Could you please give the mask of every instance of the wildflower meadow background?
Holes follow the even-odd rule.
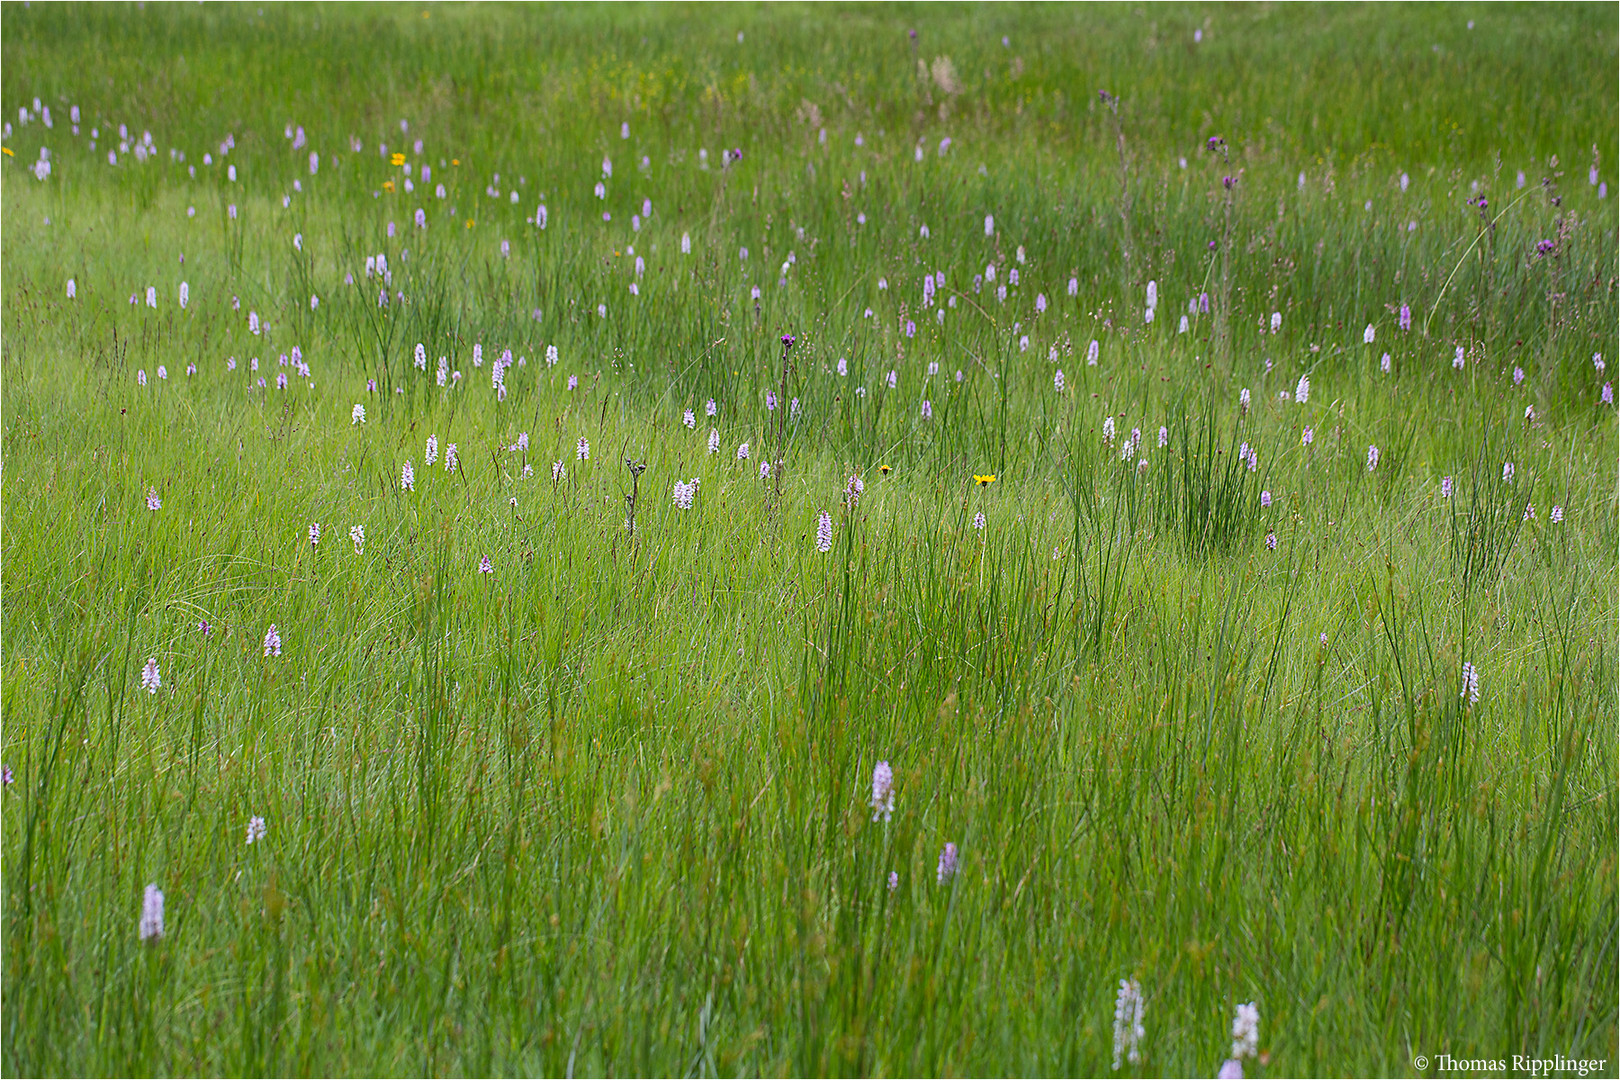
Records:
[[[1452,1057],[1617,1059],[1616,691],[1617,29],[1613,5],[503,7],[5,4],[0,10],[3,198],[3,1051],[7,1074],[1412,1074]]]

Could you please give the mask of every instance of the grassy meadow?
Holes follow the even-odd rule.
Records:
[[[1214,1075],[1232,1058],[1247,1075],[1449,1075],[1439,1060],[1563,1056],[1617,1074],[1617,456],[1617,25],[1613,5],[673,6],[4,5],[0,7],[0,453],[0,883],[4,918],[0,1066],[8,1075]]]

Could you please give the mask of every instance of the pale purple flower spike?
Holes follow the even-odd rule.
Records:
[[[161,940],[164,935],[164,897],[162,891],[154,884],[148,884],[145,889],[138,931],[141,942]]]
[[[890,820],[894,808],[893,777],[891,767],[887,761],[881,761],[875,766],[872,779],[872,796],[869,804],[873,810],[872,821],[877,822],[880,816],[886,822]]]

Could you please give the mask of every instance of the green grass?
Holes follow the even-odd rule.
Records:
[[[1146,1000],[1142,1060],[1121,1075],[1213,1075],[1229,1052],[1234,1006],[1258,1004],[1262,1075],[1413,1075],[1420,1056],[1617,1059],[1616,410],[1600,398],[1616,360],[1617,37],[1612,7],[376,7],[3,5],[3,513],[4,1009],[0,1067],[13,1074],[1110,1074],[1118,983],[1138,979]],[[893,819],[875,822],[868,801],[878,760],[895,773]],[[146,885],[165,892],[164,937],[136,935]],[[923,274],[939,271],[952,306],[924,307]],[[392,271],[386,308],[364,259],[382,252]],[[519,358],[498,401],[489,368],[505,348]],[[1479,702],[1458,695],[1465,661],[1480,672]],[[959,873],[936,880],[945,843],[959,847]],[[671,489],[699,478],[689,511]],[[464,378],[437,386],[439,356]]]

